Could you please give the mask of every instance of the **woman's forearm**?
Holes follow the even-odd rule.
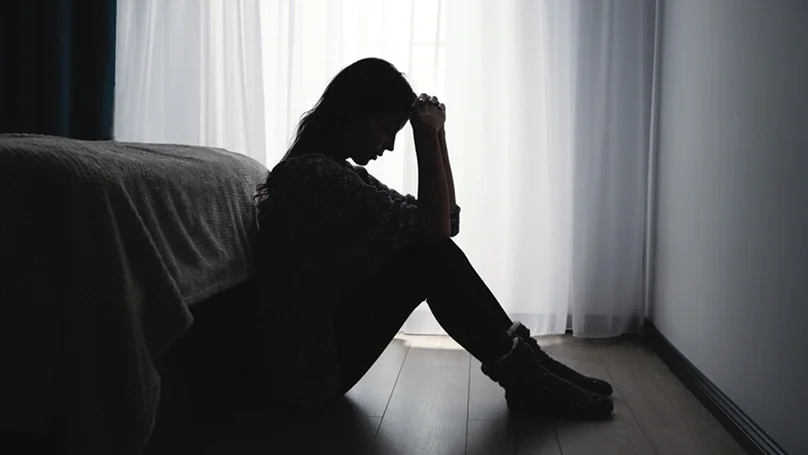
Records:
[[[445,127],[439,131],[439,140],[447,188],[449,200],[450,209],[456,207],[456,201],[452,170],[448,154],[447,144],[445,134]]]
[[[446,173],[440,138],[438,131],[427,129],[414,131],[414,137],[418,166],[418,196],[419,208],[422,209],[427,223],[427,228],[432,237],[439,238],[448,238],[451,233],[450,212],[451,208]]]

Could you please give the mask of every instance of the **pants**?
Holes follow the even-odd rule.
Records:
[[[434,316],[443,329],[472,355],[483,363],[494,362],[510,350],[513,341],[506,333],[512,322],[459,247],[451,239],[446,241],[416,244],[401,253],[378,275],[362,283],[342,299],[335,320],[336,343],[341,367],[341,393],[347,392],[361,379],[390,343],[414,309],[426,300]]]

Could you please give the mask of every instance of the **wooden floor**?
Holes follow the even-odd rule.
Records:
[[[542,337],[538,340],[550,354],[583,373],[607,380],[616,387],[615,414],[611,421],[586,423],[512,419],[508,417],[502,390],[480,373],[479,364],[448,337],[402,336],[394,341],[368,374],[349,394],[341,406],[326,414],[312,418],[292,418],[256,410],[243,410],[227,424],[208,454],[268,454],[477,455],[581,455],[636,454],[677,455],[732,455],[745,453],[654,353],[635,339],[593,341],[564,336]]]

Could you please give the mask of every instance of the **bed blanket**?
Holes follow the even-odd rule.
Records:
[[[218,149],[190,146],[88,141],[34,135],[0,135],[0,336],[3,371],[0,375],[0,431],[44,431],[55,412],[63,417],[65,454],[140,454],[153,428],[161,384],[153,363],[193,322],[188,306],[252,278],[252,246],[255,230],[253,196],[256,185],[266,176],[266,168],[250,158]]]

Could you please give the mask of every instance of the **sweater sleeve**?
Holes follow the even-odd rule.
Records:
[[[417,206],[417,199],[413,196],[409,194],[403,195],[395,190],[390,188],[364,169],[360,167],[356,167],[357,172],[372,186],[382,191],[389,192],[393,198],[404,199],[410,204]],[[459,233],[460,221],[460,207],[455,204],[450,210],[451,231],[450,236],[453,237]]]
[[[293,186],[301,190],[295,199],[299,212],[300,230],[305,230],[306,245],[300,245],[295,254],[303,255],[294,260],[299,261],[305,257],[314,259],[305,262],[322,276],[334,282],[357,280],[378,271],[403,249],[417,242],[427,240],[426,223],[414,197],[403,195],[383,185],[375,179],[369,179],[354,167],[331,159],[323,159],[298,171]]]
[[[337,295],[342,287],[377,271],[408,246],[427,239],[426,223],[415,198],[409,195],[405,196],[389,188],[370,176],[361,168],[320,155],[308,155],[282,161],[270,174],[268,179],[269,193],[259,205],[258,216],[263,268],[272,276],[295,276],[317,281],[319,289],[331,289],[331,293]],[[452,232],[457,233],[458,208],[453,213]]]
[[[367,254],[378,252],[385,255],[385,250],[398,250],[415,242],[425,239],[425,221],[414,198],[403,196],[378,182],[378,185],[369,179],[364,179],[360,172],[349,166],[343,167],[338,163],[325,162],[317,168],[317,180],[327,201],[321,213],[324,223],[337,232],[356,247],[368,250]]]

